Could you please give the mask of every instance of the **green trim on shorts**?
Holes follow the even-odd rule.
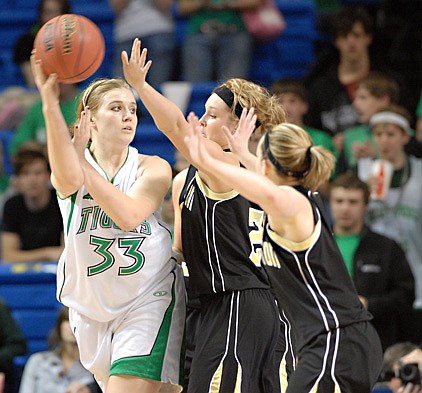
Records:
[[[185,369],[184,364],[185,366],[186,350],[186,324],[185,322],[183,333],[182,344],[180,357],[179,370],[179,384],[184,385],[185,377]]]
[[[171,321],[175,303],[175,284],[176,280],[174,280],[172,287],[172,300],[165,314],[155,342],[151,352],[149,355],[130,357],[120,359],[115,361],[110,368],[110,375],[127,375],[161,381],[161,377],[163,365],[169,334]]]

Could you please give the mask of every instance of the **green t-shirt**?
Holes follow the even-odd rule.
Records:
[[[195,14],[190,17],[187,25],[186,32],[188,35],[199,32],[201,29],[201,25],[207,21],[216,21],[219,23],[226,25],[233,25],[237,27],[241,32],[246,30],[245,26],[241,17],[241,13],[237,11],[231,10],[214,10],[204,9]]]
[[[418,117],[422,117],[422,93],[421,93],[420,97],[416,111],[417,118]]]
[[[0,175],[0,195],[6,191],[9,185],[9,177],[6,175]]]
[[[329,134],[321,130],[307,126],[304,127],[304,128],[312,138],[314,144],[322,146],[331,152],[337,159],[337,152],[335,148],[333,143],[332,138]]]
[[[9,154],[14,155],[22,144],[29,141],[35,141],[43,145],[46,145],[46,129],[44,117],[42,111],[42,103],[40,99],[30,108],[18,128],[9,146]],[[76,120],[77,95],[73,100],[59,104],[67,125],[73,124]]]
[[[352,151],[352,147],[354,143],[359,143],[364,144],[369,141],[375,149],[375,147],[371,131],[367,125],[360,125],[346,129],[344,135],[344,142],[343,147],[346,160],[348,168],[352,169],[357,167],[357,160]]]
[[[361,239],[361,234],[356,234],[354,235],[335,235],[336,241],[342,255],[348,271],[352,279],[354,274],[353,269],[353,261],[356,250],[357,249]]]
[[[332,12],[337,11],[341,8],[342,5],[340,1],[338,0],[316,0],[317,9],[320,11],[328,11]]]
[[[359,143],[364,144],[369,141],[372,145],[376,152],[376,147],[373,140],[373,136],[371,131],[368,125],[361,124],[357,126],[346,129],[344,133],[344,141],[343,146],[347,167],[352,170],[356,170],[357,166],[357,159],[353,154],[352,147],[354,143]],[[415,133],[413,129],[410,129],[410,134],[414,135]]]

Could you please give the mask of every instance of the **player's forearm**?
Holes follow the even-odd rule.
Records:
[[[248,151],[240,152],[242,153],[237,153],[236,155],[243,166],[249,170],[253,172],[257,171],[258,162],[258,158],[247,150]]]
[[[96,201],[101,208],[116,225],[123,230],[128,231],[132,230],[138,226],[154,212],[158,208],[159,203],[148,198],[145,198],[142,203],[121,191],[97,172],[88,162],[82,164],[84,175],[84,185],[93,199]]]
[[[186,126],[187,124],[183,114],[177,105],[160,93],[147,83],[144,83],[143,87],[139,89],[135,87],[141,100],[153,118],[157,126],[164,134],[177,133],[181,128]]]
[[[58,104],[53,106],[43,105],[43,111],[46,123],[47,137],[47,146],[50,165],[55,178],[58,182],[66,191],[58,189],[59,193],[68,195],[76,191],[83,182],[83,174],[79,164],[79,160],[75,151],[68,128]]]

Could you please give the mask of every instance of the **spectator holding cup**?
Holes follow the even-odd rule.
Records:
[[[367,213],[367,222],[373,230],[391,238],[397,241],[405,251],[409,263],[416,281],[416,299],[414,303],[414,315],[408,322],[409,333],[415,343],[420,343],[422,338],[422,244],[421,240],[422,228],[422,195],[421,190],[422,168],[422,159],[406,155],[405,146],[410,138],[410,115],[403,107],[392,105],[376,112],[371,118],[369,122],[378,156],[382,161],[391,163],[384,166],[383,179],[379,180],[374,175],[368,180],[371,186],[372,196]],[[391,180],[388,179],[388,165],[392,166]],[[388,184],[389,188],[381,188],[383,182]],[[377,169],[379,174],[382,169]]]

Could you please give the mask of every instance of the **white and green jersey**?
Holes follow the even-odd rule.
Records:
[[[130,308],[135,299],[141,297],[171,272],[174,267],[174,262],[171,258],[171,233],[154,214],[137,227],[128,232],[121,229],[113,222],[90,195],[83,185],[75,194],[59,201],[65,232],[65,248],[59,262],[57,273],[57,298],[63,304],[92,319],[102,322],[110,321]],[[126,161],[112,180],[113,185],[126,194],[136,180],[138,164],[138,151],[130,146]],[[86,159],[103,177],[107,178],[106,174],[96,162],[87,148],[85,153]]]

